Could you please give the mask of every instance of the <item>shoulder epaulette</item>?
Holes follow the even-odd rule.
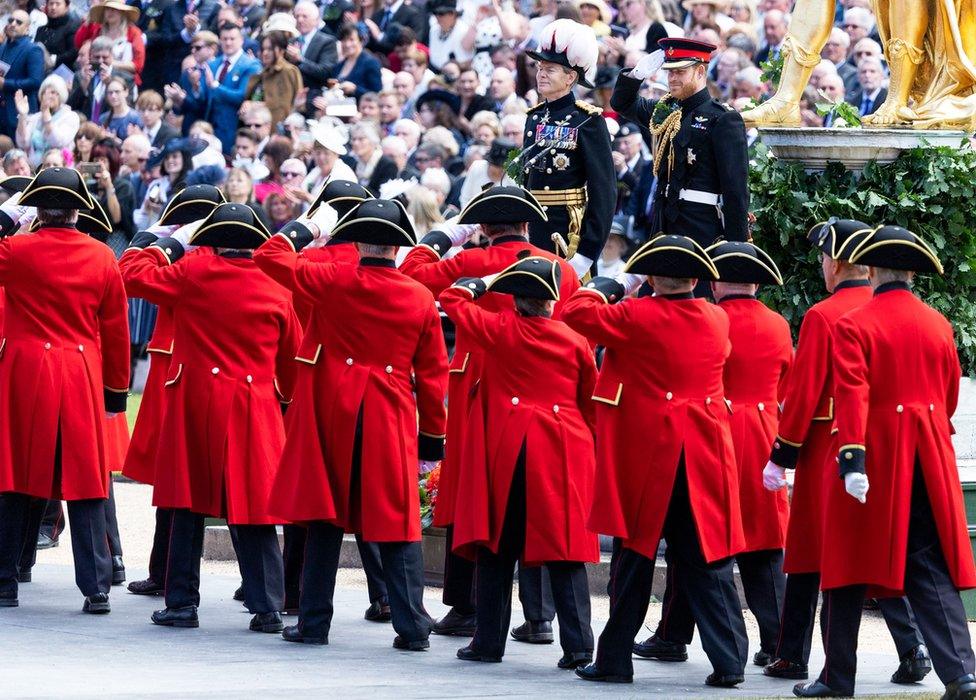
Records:
[[[603,110],[601,108],[581,100],[576,100],[575,104],[578,108],[590,114],[602,114]]]
[[[540,101],[528,109],[527,112],[531,112],[536,110],[543,106],[545,103],[545,101]]]

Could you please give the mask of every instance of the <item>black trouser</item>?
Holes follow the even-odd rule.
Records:
[[[328,637],[334,612],[333,601],[336,577],[344,531],[340,528],[326,522],[313,522],[308,525],[299,609],[299,628],[305,636]],[[380,554],[394,629],[405,641],[418,641],[429,637],[431,620],[423,605],[423,562],[421,542],[376,542]]]
[[[24,530],[24,537],[22,550],[18,568],[21,573],[29,572],[36,563],[38,537],[51,504],[56,504],[58,517],[63,517],[60,501],[51,501],[40,498],[31,498],[28,510],[28,517],[27,524]]]
[[[285,608],[297,608],[300,597],[300,590],[307,535],[305,526],[285,525],[283,529],[284,533],[284,543],[283,552],[285,576]],[[367,589],[370,603],[388,604],[388,597],[386,583],[383,577],[381,555],[377,544],[366,542],[357,533],[356,541],[367,583]]]
[[[110,478],[109,485],[109,494],[105,505],[106,527],[106,531],[110,553],[114,557],[123,555],[122,546],[119,530],[114,493],[114,483]]]
[[[284,597],[283,566],[274,525],[231,525],[240,570],[242,575],[246,606],[253,614],[281,611]],[[165,578],[165,600],[167,608],[179,608],[192,605],[199,606],[200,569],[205,527],[205,516],[185,509],[173,509],[172,514],[171,537],[168,558],[168,567]]]
[[[783,561],[783,549],[742,552],[735,556],[747,604],[757,621],[760,634],[760,650],[770,654],[774,653],[780,634],[780,617],[786,586],[786,578],[782,571]],[[676,589],[671,571],[672,565],[669,560],[661,619],[656,630],[656,636],[663,640],[687,644],[692,641],[694,630],[694,621],[685,591]]]
[[[683,458],[676,475],[662,534],[667,541],[674,568],[675,585],[684,590],[706,654],[719,675],[742,675],[747,658],[748,644],[744,622],[734,582],[731,557],[710,563],[705,561],[697,534],[697,529],[690,503]],[[655,561],[627,548],[622,547],[611,575],[611,605],[609,619],[599,639],[596,663],[601,672],[615,675],[629,676],[633,674],[632,646],[646,616],[650,598]]]
[[[65,525],[65,520],[62,505],[60,500],[51,500],[45,501],[41,499],[43,503],[42,514],[42,518],[40,524],[40,531],[49,536],[51,539],[56,540],[64,529]]]
[[[173,510],[164,508],[157,508],[155,515],[155,526],[148,568],[148,575],[150,579],[161,585],[165,583],[173,518]]]
[[[904,584],[906,596],[916,614],[916,620],[932,659],[933,668],[945,685],[964,675],[973,673],[976,668],[966,616],[960,596],[949,575],[920,466],[916,464],[912,489]],[[857,642],[866,585],[853,585],[825,591],[821,617],[821,629],[826,659],[819,680],[838,692],[847,695],[853,694],[855,686]]]
[[[68,502],[68,517],[70,522],[76,584],[85,597],[101,593],[108,594],[111,588],[112,568],[105,527],[104,499],[87,499]],[[32,498],[27,495],[13,492],[0,495],[0,593],[16,594],[18,567],[22,557]],[[33,539],[36,547],[36,531]]]
[[[446,530],[444,573],[442,600],[444,604],[457,609],[460,614],[472,614],[475,609],[475,563],[472,561],[453,552],[453,525],[447,525]]]
[[[525,451],[523,446],[513,475],[497,552],[484,547],[479,550],[476,573],[477,579],[477,629],[470,646],[485,655],[502,657],[504,652],[511,620],[512,590],[515,566],[521,559],[525,548],[527,508],[525,480],[526,476]],[[590,624],[590,602],[586,570],[582,562],[555,561],[546,563],[551,583],[554,603],[559,620],[560,643],[565,654],[591,652],[593,648],[593,636]],[[542,567],[525,568],[528,572]]]

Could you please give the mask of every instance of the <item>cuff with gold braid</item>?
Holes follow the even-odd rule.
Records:
[[[443,232],[434,230],[428,233],[421,239],[418,245],[431,249],[439,258],[443,258],[448,253],[452,246],[451,238]]]
[[[625,296],[625,290],[622,284],[612,278],[599,276],[592,279],[581,288],[582,291],[590,292],[598,295],[607,303],[614,304]]]
[[[849,444],[841,447],[838,454],[839,474],[842,479],[849,473],[866,473],[865,462],[865,456],[866,454],[864,445]]]
[[[291,245],[296,252],[300,252],[305,247],[311,243],[315,238],[310,229],[303,224],[297,221],[292,221],[281,228],[277,235],[283,236]]]
[[[166,237],[158,239],[148,247],[158,249],[165,257],[169,264],[174,264],[186,253],[183,246],[177,239]]]
[[[788,441],[778,435],[774,441],[772,451],[768,460],[785,469],[795,469],[799,454],[801,444]]]

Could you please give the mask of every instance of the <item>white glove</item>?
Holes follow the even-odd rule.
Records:
[[[620,273],[615,279],[615,281],[622,285],[625,291],[625,295],[630,295],[642,285],[646,278],[645,276],[627,273]]]
[[[763,484],[766,489],[770,491],[776,491],[784,488],[787,484],[785,477],[785,470],[781,467],[770,461],[768,462],[763,471]]]
[[[203,219],[181,226],[171,233],[170,237],[180,243],[183,247],[185,249],[189,247],[189,241],[197,230],[202,224],[204,220]]]
[[[331,237],[331,233],[335,227],[338,220],[338,214],[336,210],[329,205],[323,204],[317,208],[312,216],[308,218],[308,222],[318,229],[318,237],[327,240]]]
[[[22,193],[16,192],[2,204],[0,204],[0,210],[8,216],[15,224],[28,215],[35,215],[37,210],[33,207],[20,205],[19,203]]]
[[[472,236],[481,231],[481,224],[458,224],[456,222],[459,217],[453,217],[438,226],[434,229],[448,236],[453,247],[457,247],[462,245],[468,241]]]
[[[869,489],[869,483],[867,475],[859,472],[852,472],[845,475],[844,479],[846,492],[854,498],[862,503],[866,503],[866,495]]]
[[[630,76],[636,79],[644,80],[656,74],[661,68],[665,61],[665,54],[663,50],[659,49],[646,55],[639,60],[631,71]]]
[[[146,229],[146,232],[155,234],[158,237],[166,237],[170,235],[180,227],[177,225],[162,225],[157,222]]]
[[[569,265],[576,271],[577,275],[582,278],[587,272],[589,272],[593,264],[593,260],[577,252],[573,257],[568,260]]]
[[[437,461],[425,460],[419,460],[418,467],[418,473],[421,475],[425,475],[433,471],[436,467],[438,463]]]

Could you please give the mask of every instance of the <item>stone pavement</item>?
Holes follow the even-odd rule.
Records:
[[[459,662],[453,655],[468,640],[433,636],[429,652],[400,652],[392,649],[392,627],[363,620],[366,598],[361,586],[345,584],[337,590],[335,619],[329,647],[315,647],[285,643],[276,635],[248,632],[249,615],[231,598],[239,579],[231,573],[203,572],[201,626],[197,631],[157,628],[148,621],[152,610],[162,605],[161,599],[133,596],[116,586],[111,597],[113,612],[107,616],[90,616],[80,613],[82,598],[74,586],[71,566],[41,562],[33,569],[34,583],[22,585],[20,608],[0,610],[0,697],[161,697],[165,696],[223,698],[259,697],[410,698],[457,698],[506,696],[615,697],[651,694],[671,698],[700,696],[745,698],[790,696],[792,682],[767,680],[754,665],[747,668],[747,680],[737,691],[713,690],[701,684],[710,668],[699,646],[693,646],[690,662],[675,665],[635,659],[635,685],[607,686],[586,683],[554,666],[560,655],[558,645],[535,646],[511,642],[502,665]],[[935,698],[942,688],[932,673],[924,684],[907,688],[887,683],[896,663],[890,650],[879,651],[862,640],[861,675],[858,690],[860,695],[885,695],[908,692]],[[428,590],[427,608],[436,617],[446,611],[436,594]],[[605,605],[595,600],[595,630],[602,629]],[[816,641],[812,667],[819,669],[822,658]],[[517,609],[512,619],[521,620]]]

